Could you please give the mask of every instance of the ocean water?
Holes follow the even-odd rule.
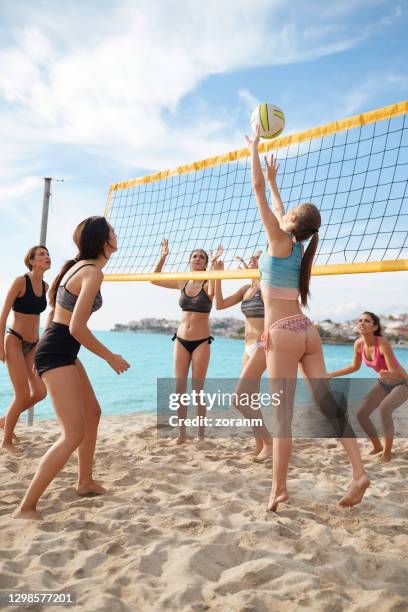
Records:
[[[157,378],[168,378],[173,376],[173,363],[172,358],[173,344],[169,335],[125,332],[95,331],[96,337],[114,352],[121,354],[132,366],[126,373],[119,376],[103,361],[82,347],[79,356],[85,367],[92,383],[101,406],[103,415],[116,415],[134,412],[155,412],[156,404]],[[212,378],[235,378],[239,376],[243,350],[243,341],[219,337],[212,343],[212,351],[208,374]],[[352,345],[323,345],[327,371],[338,369],[351,362],[353,350]],[[12,389],[5,366],[0,362],[0,416],[4,413],[12,397]],[[49,397],[35,407],[35,419],[56,418],[49,399]],[[395,354],[402,365],[408,370],[408,350],[396,349]],[[364,366],[352,376],[360,378],[375,378],[375,372]]]

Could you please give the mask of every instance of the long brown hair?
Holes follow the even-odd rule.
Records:
[[[300,204],[296,211],[297,219],[296,224],[292,232],[298,242],[302,242],[311,238],[304,254],[302,258],[300,276],[300,294],[302,306],[307,306],[308,298],[310,294],[309,288],[312,265],[316,252],[319,240],[318,231],[321,225],[321,219],[320,212],[314,204],[310,203]]]
[[[44,249],[49,255],[49,252],[46,246],[42,245],[37,245],[30,248],[25,256],[24,261],[25,264],[27,268],[31,271],[33,267],[32,268],[31,260],[35,258],[36,253],[38,249]]]
[[[101,255],[105,255],[104,247],[109,238],[110,227],[105,217],[97,216],[92,216],[82,221],[76,228],[73,235],[73,239],[79,251],[75,258],[65,262],[59,273],[53,282],[49,292],[49,302],[55,308],[56,293],[62,279],[68,270],[81,260],[96,259]]]
[[[382,329],[380,319],[375,313],[369,311],[365,311],[361,314],[369,315],[372,320],[373,324],[378,327],[377,328],[374,332],[375,337],[376,336],[382,336]]]

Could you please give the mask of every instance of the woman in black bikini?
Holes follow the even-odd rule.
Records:
[[[209,316],[214,295],[213,281],[169,281],[152,281],[155,285],[168,288],[181,290],[179,303],[183,313],[181,321],[176,333],[173,337],[174,345],[174,375],[176,379],[176,393],[180,394],[186,391],[188,374],[191,364],[192,372],[192,389],[198,392],[203,388],[210,357],[210,345],[213,339],[210,333],[209,322]],[[208,255],[204,250],[196,249],[191,253],[189,261],[191,271],[205,271],[208,263]],[[179,434],[176,440],[176,444],[182,444],[187,441],[186,428],[183,422],[187,415],[187,407],[180,405],[177,412],[179,423]],[[154,272],[161,272],[169,252],[168,241],[164,239],[161,245],[161,256]],[[206,405],[197,405],[197,416],[206,417]],[[199,425],[197,442],[204,441],[204,425]]]
[[[39,334],[40,313],[44,311],[47,305],[46,294],[48,286],[43,279],[44,273],[50,268],[51,262],[48,250],[43,246],[33,246],[28,252],[24,261],[30,273],[17,277],[12,284],[5,300],[0,318],[0,360],[6,363],[14,390],[14,398],[8,409],[6,416],[0,419],[0,427],[5,429],[1,447],[3,451],[17,453],[21,451],[13,445],[14,431],[21,413],[46,397],[46,388],[43,382],[33,374],[34,349],[38,342]],[[6,324],[11,309],[14,314],[11,325],[5,334]]]
[[[116,234],[104,217],[90,217],[79,224],[74,233],[74,240],[79,252],[75,259],[66,262],[50,289],[50,304],[54,308],[53,317],[39,343],[35,356],[35,368],[45,383],[61,426],[61,436],[45,454],[29,487],[19,507],[12,515],[16,518],[42,518],[36,508],[40,496],[64,466],[74,451],[78,448],[78,461],[79,471],[76,489],[78,495],[106,493],[105,489],[93,479],[93,463],[100,412],[100,408],[85,370],[77,357],[81,344],[108,363],[119,374],[127,370],[130,366],[120,355],[114,354],[94,337],[87,325],[91,314],[102,306],[100,288],[103,278],[102,268],[117,249]]]

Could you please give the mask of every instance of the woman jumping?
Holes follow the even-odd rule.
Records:
[[[320,213],[312,203],[301,204],[285,212],[276,181],[278,167],[273,157],[269,164],[265,157],[265,174],[272,193],[272,211],[269,206],[265,191],[265,179],[261,166],[258,151],[260,137],[259,128],[253,141],[246,136],[246,142],[251,154],[252,168],[252,184],[261,218],[268,240],[268,246],[259,260],[262,293],[265,306],[265,329],[264,336],[268,374],[272,384],[278,383],[277,389],[285,391],[281,406],[277,408],[278,420],[278,434],[273,443],[273,482],[268,508],[274,512],[280,503],[288,500],[287,479],[288,466],[292,448],[291,427],[294,397],[298,366],[299,362],[305,376],[309,379],[323,379],[327,377],[320,337],[309,318],[302,313],[299,302],[299,295],[303,306],[307,305],[311,269],[318,242],[318,233],[321,223]],[[347,436],[348,426],[345,416],[341,419],[336,417],[339,423],[337,436],[346,450],[352,466],[352,480],[346,493],[340,501],[341,506],[353,506],[360,502],[369,484],[369,480],[362,463],[356,439]],[[311,239],[304,254],[301,243]]]
[[[394,436],[394,425],[392,415],[395,410],[408,400],[408,388],[407,373],[396,358],[391,347],[386,339],[382,337],[382,331],[379,317],[375,313],[364,311],[358,321],[358,330],[361,335],[354,343],[353,363],[341,369],[328,373],[329,377],[336,377],[350,374],[359,370],[362,363],[376,371],[381,376],[363,400],[357,414],[359,422],[369,438],[373,446],[370,455],[381,454],[381,462],[390,462]],[[378,407],[383,431],[383,444],[380,442],[377,431],[370,417]]]
[[[0,428],[5,428],[1,447],[3,451],[17,453],[21,451],[13,445],[14,431],[21,413],[46,397],[46,388],[43,382],[33,374],[34,353],[39,337],[40,313],[46,309],[47,305],[46,294],[49,286],[43,280],[44,273],[50,268],[51,262],[48,250],[43,246],[35,246],[30,248],[24,260],[29,272],[16,278],[9,289],[0,317],[0,360],[6,363],[14,390],[14,398],[8,409],[6,416],[0,419]],[[6,321],[12,308],[14,315],[11,325],[5,335]]]
[[[38,500],[48,486],[62,469],[74,451],[78,448],[78,461],[79,471],[76,492],[81,495],[106,493],[105,489],[93,479],[93,461],[101,410],[85,370],[77,356],[81,345],[103,359],[119,374],[127,370],[130,366],[120,355],[114,354],[94,337],[88,326],[88,321],[92,313],[102,307],[100,288],[103,278],[102,269],[117,249],[117,239],[113,229],[104,217],[90,217],[79,224],[74,233],[74,241],[79,251],[77,256],[65,264],[50,288],[50,305],[55,308],[52,321],[42,336],[35,354],[35,368],[45,383],[62,430],[60,437],[45,454],[19,507],[12,515],[16,518],[42,518],[37,509]]]
[[[209,324],[209,316],[214,295],[213,281],[167,281],[152,281],[153,284],[162,287],[181,290],[179,304],[182,310],[182,318],[176,333],[173,337],[174,345],[174,375],[176,379],[176,394],[186,393],[188,373],[191,365],[192,373],[192,389],[199,393],[203,388],[210,358],[210,344],[214,339],[211,335]],[[194,249],[191,254],[189,260],[191,272],[206,271],[209,259],[207,253],[201,249]],[[187,439],[185,421],[187,414],[187,407],[180,404],[177,413],[179,424],[179,434],[175,441],[177,445],[185,443]],[[204,441],[205,427],[202,421],[206,415],[206,406],[200,403],[197,407],[197,416],[202,417],[198,430],[198,442]],[[161,244],[161,257],[154,271],[156,273],[161,272],[169,252],[168,242],[165,238]]]
[[[252,280],[250,285],[245,285],[229,296],[224,298],[222,292],[221,280],[215,280],[215,298],[217,310],[225,309],[241,303],[241,310],[245,318],[245,332],[243,361],[240,376],[240,381],[235,392],[238,398],[242,396],[249,397],[254,393],[259,393],[261,377],[266,368],[266,363],[264,343],[261,337],[264,330],[264,305],[258,280]],[[247,418],[252,419],[256,418],[262,420],[262,425],[253,426],[255,441],[254,461],[262,462],[272,456],[272,438],[266,427],[260,410],[255,411],[245,403],[239,401],[235,407]],[[258,262],[261,252],[257,252],[250,258],[248,266],[239,258],[245,267],[252,269],[258,269]],[[219,270],[223,270],[223,263],[219,261],[213,261],[212,267]]]

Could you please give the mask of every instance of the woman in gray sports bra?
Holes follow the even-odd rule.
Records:
[[[215,280],[215,301],[217,310],[227,309],[241,302],[241,310],[245,318],[245,342],[242,367],[239,384],[235,391],[238,397],[242,394],[248,396],[259,393],[261,375],[266,369],[266,360],[264,346],[261,336],[264,330],[264,306],[259,283],[254,279],[250,285],[244,285],[233,294],[224,298],[222,292],[222,280]],[[262,418],[262,425],[253,427],[255,439],[254,461],[263,462],[272,456],[272,438],[263,421],[261,410],[254,411],[250,406],[237,404],[236,408],[247,418]],[[257,252],[250,258],[248,266],[242,258],[238,258],[245,268],[258,269],[258,262],[261,252]],[[223,262],[215,259],[212,263],[212,267],[219,270],[223,270]]]
[[[79,224],[74,233],[74,240],[79,252],[76,257],[65,264],[52,285],[49,293],[52,310],[44,333],[39,342],[35,356],[35,367],[44,382],[51,397],[55,411],[61,424],[61,436],[51,447],[43,458],[19,507],[12,515],[17,518],[42,518],[37,509],[38,500],[44,491],[61,470],[74,451],[78,449],[79,474],[76,489],[78,495],[103,494],[105,490],[93,477],[93,463],[100,412],[99,404],[85,370],[77,355],[82,344],[89,350],[106,361],[117,374],[128,370],[129,364],[119,355],[114,354],[97,339],[88,327],[88,321],[92,313],[102,306],[100,288],[103,278],[102,269],[117,248],[116,233],[104,217],[90,217]]]
[[[188,375],[191,366],[193,389],[198,392],[203,388],[210,357],[210,345],[213,340],[209,325],[209,316],[214,295],[213,281],[185,281],[159,280],[151,282],[155,285],[181,291],[179,302],[183,314],[179,327],[173,337],[174,345],[174,376],[176,380],[176,393],[182,394],[186,391]],[[192,272],[206,270],[208,262],[208,255],[203,249],[196,249],[190,254],[189,263]],[[175,444],[184,444],[187,439],[186,428],[184,421],[187,416],[187,408],[180,405],[177,414],[179,421],[179,433]],[[203,420],[206,415],[206,405],[197,405],[197,416],[202,417],[199,422],[197,442],[203,442],[205,431]],[[154,271],[156,273],[161,272],[169,252],[168,241],[164,239],[161,245],[161,257]]]

